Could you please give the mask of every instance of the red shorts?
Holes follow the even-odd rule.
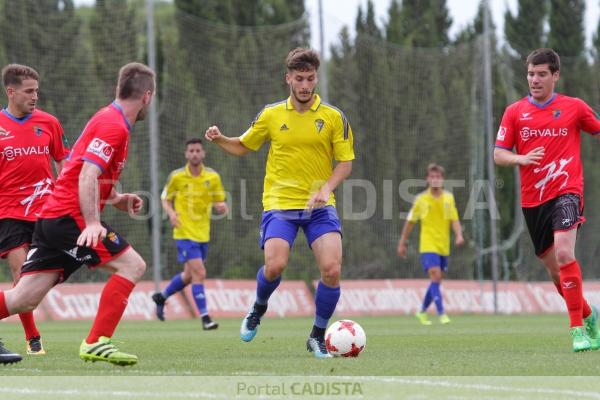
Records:
[[[77,240],[85,225],[83,221],[77,220],[70,216],[65,216],[56,218],[41,218],[36,222],[30,251],[21,271],[21,275],[42,272],[52,272],[56,271],[61,273],[60,281],[64,281],[83,264],[93,267],[105,264],[116,257],[130,247],[128,242],[108,225],[103,222],[101,223],[107,230],[106,238],[92,248],[77,246]]]

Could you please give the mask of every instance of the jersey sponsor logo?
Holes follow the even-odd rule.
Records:
[[[95,155],[104,161],[109,162],[113,152],[113,148],[107,143],[101,139],[95,138],[89,145],[86,151],[90,153]]]
[[[564,180],[562,184],[558,190],[564,188],[567,184],[570,176],[569,176],[568,172],[564,171],[565,166],[569,164],[573,160],[573,156],[568,159],[561,159],[557,168],[556,160],[552,162],[542,167],[533,169],[535,174],[542,172],[547,171],[546,175],[533,186],[540,191],[539,199],[542,200],[544,191],[547,184],[548,183],[557,179],[562,176]]]
[[[507,130],[506,127],[502,126],[500,126],[500,127],[497,134],[497,140],[502,141],[506,140],[505,139],[506,131]]]
[[[20,190],[29,189],[33,186],[33,193],[29,196],[20,201],[20,204],[24,206],[26,205],[24,216],[27,216],[29,213],[31,205],[38,199],[48,194],[52,194],[52,187],[53,183],[51,179],[46,178],[39,181],[30,187],[28,186],[20,187]]]
[[[522,121],[525,120],[530,120],[533,118],[530,115],[529,111],[528,113],[522,113],[521,116],[520,120]]]
[[[285,131],[289,130],[288,126],[284,123],[280,128],[280,131]]]
[[[49,154],[49,146],[37,146],[19,147],[15,147],[9,146],[0,151],[0,159],[6,159],[7,161],[11,161],[18,157],[33,155],[45,155]]]
[[[564,137],[568,135],[568,128],[555,128],[535,129],[531,129],[528,127],[523,127],[520,131],[521,140],[526,141],[532,138],[543,137]]]
[[[317,129],[318,133],[320,133],[323,128],[325,123],[324,120],[320,119],[316,119],[315,121],[315,125]]]

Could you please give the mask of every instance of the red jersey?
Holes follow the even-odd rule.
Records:
[[[496,147],[512,150],[515,146],[517,154],[524,155],[538,147],[544,147],[545,151],[544,156],[539,165],[520,166],[522,207],[535,207],[565,193],[574,193],[581,196],[583,205],[583,170],[580,155],[580,134],[582,130],[593,135],[600,134],[600,117],[583,100],[554,93],[550,100],[543,104],[538,104],[529,96],[510,105],[505,111],[496,139]]]
[[[131,127],[124,114],[122,108],[114,101],[113,103],[99,110],[88,122],[80,136],[75,143],[70,154],[68,162],[57,181],[53,192],[45,203],[40,216],[44,218],[54,218],[69,215],[78,220],[82,217],[79,200],[79,176],[84,162],[90,162],[99,167],[102,172],[98,177],[100,201],[100,212],[103,208],[125,165],[127,156],[129,137]]]
[[[35,221],[44,202],[53,189],[54,179],[51,164],[51,158],[59,162],[68,156],[68,147],[59,121],[52,115],[38,109],[22,118],[12,116],[7,109],[1,109],[0,114],[0,218],[11,218],[29,221]]]

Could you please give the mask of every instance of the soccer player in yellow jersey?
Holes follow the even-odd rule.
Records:
[[[440,288],[442,277],[448,266],[448,257],[450,253],[450,225],[455,235],[455,244],[459,246],[464,243],[461,227],[453,195],[443,189],[444,173],[444,168],[436,164],[430,164],[427,169],[427,179],[428,189],[418,195],[410,211],[399,241],[397,251],[402,258],[406,258],[407,249],[406,242],[410,233],[417,222],[421,222],[420,233],[420,243],[419,250],[423,269],[428,273],[431,283],[425,295],[421,309],[415,315],[423,325],[432,325],[427,316],[426,311],[430,304],[434,301],[438,313],[440,322],[445,325],[451,321],[444,311],[443,300]]]
[[[155,293],[152,297],[157,306],[156,313],[159,320],[164,321],[164,304],[168,297],[181,290],[190,283],[194,300],[201,316],[204,330],[218,329],[218,323],[211,320],[208,311],[204,287],[204,282],[206,275],[206,269],[204,264],[207,254],[210,237],[210,220],[212,207],[219,214],[228,213],[228,208],[225,199],[225,192],[218,173],[204,165],[205,151],[200,138],[194,138],[186,141],[185,156],[187,163],[184,167],[173,171],[169,176],[161,197],[163,207],[166,212],[173,227],[173,234],[178,250],[178,261],[184,264],[184,271],[174,276],[163,291]]]
[[[298,230],[301,227],[315,256],[321,276],[315,295],[316,313],[314,324],[307,343],[307,348],[318,358],[331,357],[325,348],[324,334],[329,320],[334,312],[340,296],[340,280],[342,253],[341,226],[335,207],[333,191],[351,172],[354,156],[352,131],[343,113],[338,109],[321,101],[315,90],[318,80],[319,57],[315,51],[303,48],[296,48],[289,53],[286,60],[286,81],[290,89],[290,95],[286,100],[265,106],[245,133],[238,137],[225,137],[215,125],[207,129],[205,137],[218,145],[228,153],[240,156],[259,149],[265,141],[271,141],[264,180],[263,201],[264,210],[262,218],[260,245],[264,249],[265,265],[257,272],[257,291],[255,304],[242,322],[240,333],[241,339],[248,342],[254,338],[262,316],[266,312],[268,299],[279,284]]]

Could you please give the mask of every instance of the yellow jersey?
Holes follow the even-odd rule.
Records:
[[[225,192],[219,174],[212,169],[204,166],[198,176],[193,176],[189,168],[189,163],[185,167],[172,171],[163,190],[161,198],[171,201],[180,221],[180,226],[173,229],[173,239],[187,239],[199,242],[208,242],[210,238],[210,224],[212,204],[216,202],[221,202],[225,200]]]
[[[349,161],[354,159],[353,140],[352,130],[342,111],[320,100],[319,96],[315,94],[315,99],[310,109],[303,113],[296,112],[290,99],[265,106],[255,119],[250,127],[240,138],[241,143],[250,150],[257,151],[265,141],[270,141],[270,148],[267,161],[263,192],[263,206],[265,211],[276,210],[304,209],[311,195],[317,192],[330,177],[333,170],[333,161]],[[332,192],[327,205],[335,206],[335,198]]]
[[[454,196],[449,192],[444,190],[439,197],[434,197],[429,188],[417,196],[408,216],[408,221],[415,223],[420,222],[420,238],[419,253],[436,253],[447,257],[450,253],[450,233],[451,221],[458,221],[458,213],[455,204]]]

